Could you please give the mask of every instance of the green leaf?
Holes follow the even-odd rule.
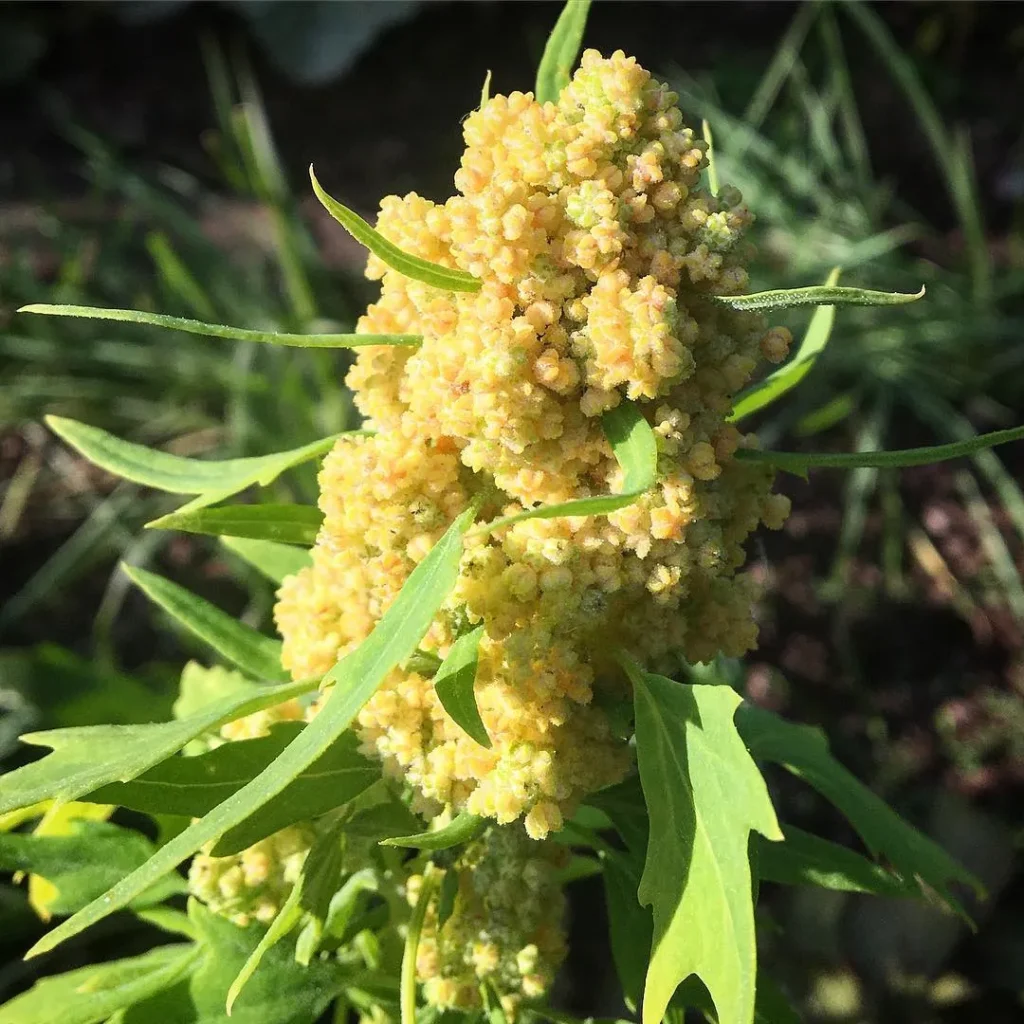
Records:
[[[191,971],[200,956],[199,947],[189,944],[176,944],[160,947],[140,956],[85,967],[38,981],[31,989],[0,1007],[0,1024],[52,1024],[56,1018],[63,1024],[98,1024],[119,1011],[172,986]]]
[[[207,460],[182,457],[122,440],[98,428],[62,417],[46,416],[46,423],[57,435],[97,466],[134,483],[177,494],[217,494],[219,500],[254,485],[267,486],[287,469],[325,454],[343,434],[336,434],[296,449],[264,456],[223,460]]]
[[[490,532],[531,518],[551,518],[605,514],[630,505],[657,483],[657,439],[638,405],[624,398],[618,406],[602,415],[602,426],[616,458],[623,470],[623,488],[620,494],[583,498],[551,505],[542,506],[496,520],[481,527],[476,532]]]
[[[537,73],[535,95],[539,103],[556,102],[563,88],[568,84],[579,53],[588,15],[590,0],[567,0],[565,5],[547,41]]]
[[[0,835],[0,871],[22,871],[43,877],[55,887],[56,895],[44,906],[47,912],[62,916],[72,913],[106,891],[110,886],[147,860],[154,850],[153,844],[140,833],[105,822],[106,821],[72,821],[68,835],[41,835],[14,833]],[[146,893],[144,903],[157,903],[171,895],[184,891],[184,884],[178,875],[171,875]]]
[[[257,569],[260,573],[273,582],[280,584],[288,577],[293,575],[312,564],[312,556],[308,549],[270,541],[230,537],[222,537],[223,546]]]
[[[86,726],[26,734],[20,738],[30,745],[50,747],[53,753],[4,775],[3,793],[0,797],[0,813],[31,805],[46,799],[68,802],[112,782],[131,780],[178,751],[192,739],[234,720],[286,701],[314,689],[316,681],[305,681],[273,687],[248,685],[236,694],[217,700],[191,716],[177,721],[155,724]]]
[[[422,850],[437,851],[446,849],[469,842],[483,834],[488,824],[487,819],[462,811],[449,823],[440,829],[409,835],[387,838],[380,841],[380,845],[387,846],[412,848]]]
[[[463,271],[442,266],[405,252],[378,232],[357,214],[334,199],[321,187],[310,165],[309,173],[314,193],[329,214],[358,241],[391,268],[407,277],[447,291],[475,292],[480,290],[482,282],[472,275]]]
[[[179,510],[147,523],[146,528],[176,530],[191,533],[268,541],[309,547],[315,543],[323,515],[316,506],[292,504],[242,504],[199,509],[185,512]]]
[[[126,783],[112,783],[83,798],[93,803],[112,804],[151,814],[160,813],[196,817],[203,816],[251,781],[295,739],[305,725],[290,721],[275,726],[268,736],[224,744],[202,755],[170,758]],[[296,821],[314,818],[354,798],[380,778],[380,768],[358,753],[358,742],[353,734],[346,732],[315,762],[295,778],[282,792],[257,812],[259,821],[251,819],[223,837],[213,855],[222,856],[241,850]]]
[[[745,748],[733,720],[742,698],[728,686],[681,684],[625,663],[634,687],[637,758],[650,821],[650,840],[638,894],[641,903],[653,907],[654,942],[644,990],[643,1023],[659,1024],[678,985],[694,973],[700,978],[714,1001],[720,1024],[750,1024],[754,1018],[757,961],[751,873],[748,855],[749,834],[753,829],[770,839],[782,838],[763,777]]]
[[[785,842],[759,842],[757,856],[758,876],[763,880],[782,884],[816,886],[832,890],[868,893],[889,896],[921,896],[920,891],[914,883],[903,879],[850,849],[801,830],[791,825],[785,825]]]
[[[982,892],[981,883],[940,847],[906,822],[832,757],[825,735],[819,729],[790,723],[764,710],[746,704],[737,715],[737,726],[753,757],[781,764],[821,793],[847,817],[873,856],[885,858],[906,881],[914,880],[921,894],[927,898],[930,889],[939,894],[950,907],[961,913],[962,909],[948,887],[954,880]]]
[[[342,880],[345,874],[344,816],[338,816],[337,820],[317,837],[304,862],[300,882],[300,905],[304,915],[304,925],[296,944],[296,960],[306,966],[318,949],[334,899],[343,887]],[[376,880],[372,870],[367,870],[376,887]],[[350,875],[345,884],[352,881],[354,875]]]
[[[17,309],[17,313],[27,313],[136,323],[172,329],[202,336],[303,348],[349,348],[374,345],[418,346],[422,341],[422,336],[407,334],[294,334],[244,329],[143,311],[72,305],[30,304]]]
[[[279,680],[288,678],[280,663],[281,642],[267,637],[240,622],[186,589],[160,576],[142,569],[122,563],[122,570],[153,602],[240,669],[258,679]]]
[[[354,651],[337,663],[323,680],[323,684],[336,683],[319,714],[263,772],[218,807],[163,846],[148,863],[117,884],[107,893],[42,938],[28,953],[31,957],[51,949],[127,904],[156,879],[211,841],[243,822],[286,788],[294,778],[312,764],[341,736],[390,670],[413,653],[456,581],[463,547],[462,539],[475,513],[473,506],[458,517],[413,572],[370,636]]]
[[[854,469],[867,467],[876,468],[899,468],[932,464],[957,458],[999,445],[1024,438],[1024,425],[977,436],[970,439],[938,446],[927,446],[910,449],[874,452],[818,453],[784,452],[743,449],[737,451],[736,456],[744,461],[771,465],[777,468],[803,475],[810,468],[829,468]]]
[[[916,293],[883,292],[853,287],[819,285],[792,289],[780,289],[735,296],[711,296],[715,302],[740,311],[763,311],[817,305],[889,306],[907,304],[921,299],[925,294],[925,287]]]
[[[612,956],[627,1007],[634,1011],[639,1004],[653,944],[654,925],[650,908],[641,905],[638,896],[644,853],[638,855],[609,856],[604,859],[603,882],[609,921],[609,934]]]
[[[477,743],[487,748],[491,748],[491,742],[479,713],[474,690],[478,661],[479,644],[484,632],[482,625],[457,639],[433,678],[434,687],[441,704],[450,717]]]
[[[433,869],[433,865],[428,863],[423,873],[418,896],[407,927],[400,973],[400,1024],[416,1024],[416,972],[418,948],[429,907],[439,883],[438,873]]]
[[[828,343],[835,320],[836,305],[823,305],[815,310],[797,352],[787,363],[739,395],[728,418],[729,422],[737,422],[771,404],[798,384],[810,371],[820,354]],[[825,283],[825,287],[834,287],[841,270],[837,267],[832,270]]]

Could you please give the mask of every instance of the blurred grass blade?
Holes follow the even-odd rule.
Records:
[[[579,53],[589,11],[590,0],[567,0],[559,17],[548,39],[538,69],[534,95],[539,103],[556,102],[563,88],[568,84]]]
[[[122,440],[98,428],[62,417],[46,416],[46,424],[61,438],[97,466],[134,483],[177,494],[217,494],[219,499],[254,485],[266,486],[288,468],[327,453],[342,434],[333,435],[291,451],[256,457],[221,460],[204,460],[179,456]]]
[[[179,531],[198,534],[279,542],[283,544],[313,546],[324,514],[315,506],[294,504],[242,504],[172,512],[146,524],[146,528]]]
[[[552,518],[605,514],[630,505],[657,483],[657,441],[653,431],[637,405],[624,398],[619,405],[602,416],[602,426],[616,458],[623,470],[623,485],[621,493],[579,499],[551,505],[542,506],[496,520],[482,526],[473,532],[489,532],[532,518]]]
[[[839,395],[801,417],[797,422],[794,428],[794,433],[799,437],[808,437],[824,431],[844,420],[856,409],[856,401],[851,391]]]
[[[806,376],[829,341],[835,318],[835,305],[822,305],[815,310],[798,349],[790,361],[739,395],[728,418],[729,422],[736,422],[769,405],[798,384]],[[835,286],[840,274],[840,268],[836,267],[830,273],[823,287],[830,288]]]
[[[378,232],[357,214],[334,199],[323,189],[310,166],[309,173],[314,193],[325,208],[352,236],[392,269],[411,279],[448,291],[477,292],[483,283],[472,275],[460,270],[448,268],[405,252]]]
[[[183,301],[196,316],[211,319],[217,315],[215,307],[212,301],[189,269],[177,254],[167,236],[160,231],[153,231],[146,236],[146,247],[161,279],[169,291]]]
[[[470,841],[481,835],[487,827],[488,823],[487,819],[462,811],[447,825],[439,829],[410,835],[386,838],[380,841],[380,845],[386,846],[403,847],[431,851],[444,850]]]
[[[274,541],[224,536],[221,541],[225,548],[233,552],[273,582],[280,584],[287,577],[293,575],[312,564],[312,558],[308,549]]]
[[[711,296],[714,301],[740,311],[774,310],[814,305],[889,306],[906,304],[921,299],[925,294],[925,287],[916,293],[883,292],[853,287],[835,286],[812,286],[802,288],[773,290],[736,296]]]
[[[435,691],[445,711],[470,737],[483,747],[490,748],[492,744],[481,718],[475,695],[475,682],[478,665],[478,650],[485,629],[482,625],[456,640],[434,676],[433,681]]]
[[[780,469],[802,474],[810,468],[828,468],[855,469],[859,467],[899,468],[937,463],[957,458],[999,445],[1024,438],[1024,426],[978,435],[971,440],[942,445],[892,451],[840,453],[811,453],[764,451],[752,449],[741,449],[735,456],[745,461],[769,464]]]
[[[255,678],[263,680],[282,680],[289,677],[280,664],[281,642],[257,632],[193,593],[161,576],[133,566],[122,565],[124,572],[151,600],[191,632],[212,647],[227,660]]]
[[[422,336],[406,334],[369,335],[365,334],[293,334],[245,329],[143,311],[87,306],[38,304],[22,306],[16,312],[135,323],[177,330],[202,336],[302,348],[347,348],[374,345],[418,346],[422,341]]]

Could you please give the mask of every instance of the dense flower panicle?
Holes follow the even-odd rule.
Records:
[[[784,359],[791,337],[756,314],[731,310],[712,296],[744,291],[750,251],[742,236],[751,219],[734,188],[711,195],[700,186],[706,146],[682,121],[674,94],[621,52],[607,59],[589,50],[557,103],[538,104],[530,94],[497,95],[468,117],[456,195],[440,206],[414,194],[383,200],[377,229],[412,254],[477,275],[480,291],[454,294],[408,279],[371,257],[367,274],[382,281],[381,297],[358,323],[362,333],[399,332],[423,335],[419,348],[362,348],[347,380],[375,436],[340,440],[320,476],[323,522],[310,567],[283,583],[276,611],[286,666],[299,679],[322,673],[369,634],[412,571],[455,517],[476,499],[481,521],[532,507],[621,490],[622,472],[603,433],[600,415],[626,399],[637,402],[659,439],[658,485],[636,502],[610,515],[529,520],[467,537],[458,582],[421,646],[442,659],[459,634],[484,623],[475,693],[493,747],[479,746],[446,715],[427,675],[397,668],[362,710],[356,725],[365,750],[414,787],[424,811],[466,809],[507,824],[520,817],[535,840],[558,828],[586,794],[622,778],[630,755],[607,710],[630,696],[612,655],[620,647],[651,668],[744,653],[755,643],[751,584],[740,575],[746,538],[760,524],[778,528],[788,512],[787,499],[770,493],[772,471],[735,460],[738,447],[754,444],[725,419],[760,358]]]
[[[417,954],[417,971],[427,1002],[441,1009],[470,1009],[482,1006],[480,991],[482,983],[496,990],[506,1014],[513,1018],[521,1001],[541,996],[549,987],[566,953],[562,924],[565,902],[558,879],[558,869],[566,858],[566,850],[550,842],[532,843],[518,826],[492,828],[483,838],[469,845],[451,870],[457,875],[457,892],[450,916],[440,924],[437,900],[429,906]],[[417,902],[422,879],[414,875],[406,885],[410,902]]]

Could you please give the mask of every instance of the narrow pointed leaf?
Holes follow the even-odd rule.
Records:
[[[539,103],[556,102],[563,88],[568,84],[580,50],[591,0],[567,0],[565,5],[547,41],[537,73],[535,95]]]
[[[939,894],[950,907],[963,913],[949,885],[956,882],[982,892],[980,883],[938,845],[906,822],[832,757],[826,737],[820,730],[787,722],[771,713],[745,704],[737,715],[737,726],[752,755],[758,759],[779,763],[817,790],[846,816],[873,855],[885,859],[904,879],[916,881],[923,895],[928,896],[928,888]]]
[[[434,687],[441,704],[452,719],[473,739],[482,746],[490,748],[491,742],[479,713],[474,690],[478,661],[479,644],[484,632],[482,625],[457,639],[433,678]]]
[[[28,954],[34,956],[51,949],[129,903],[140,892],[209,841],[218,839],[283,791],[294,778],[310,766],[341,736],[390,670],[413,653],[456,581],[462,550],[462,538],[476,511],[470,507],[455,522],[411,574],[399,594],[367,639],[354,651],[337,663],[324,679],[324,684],[336,684],[318,715],[264,771],[218,807],[164,845],[149,862],[116,885],[109,892],[42,938]]]
[[[97,466],[132,482],[171,493],[204,495],[216,492],[219,500],[254,485],[266,486],[287,469],[325,454],[342,434],[333,435],[296,449],[264,456],[223,460],[206,460],[179,456],[122,440],[98,428],[63,417],[46,416],[46,424],[61,438]]]
[[[226,659],[256,679],[280,680],[288,678],[280,663],[281,643],[250,628],[196,595],[165,578],[136,567],[122,564],[123,571],[151,600],[194,634],[207,643]]]
[[[144,311],[72,305],[30,304],[20,308],[16,312],[35,314],[137,323],[171,329],[202,336],[302,348],[347,348],[383,345],[416,346],[422,342],[422,336],[407,334],[295,334],[245,329]]]
[[[327,211],[340,224],[359,242],[391,268],[409,278],[449,291],[476,292],[481,288],[481,280],[466,272],[442,266],[405,252],[378,232],[357,214],[334,199],[320,185],[311,166],[309,172],[314,193]]]
[[[432,851],[442,850],[466,843],[480,836],[488,825],[488,820],[462,811],[447,825],[440,829],[409,835],[382,839],[380,845],[411,848]]]
[[[616,458],[623,470],[622,493],[577,499],[552,505],[542,506],[496,520],[479,528],[479,532],[490,532],[531,518],[552,518],[606,514],[630,505],[657,483],[657,438],[636,403],[623,399],[619,405],[602,416],[602,426]]]
[[[820,285],[793,289],[780,289],[735,296],[713,296],[714,301],[740,311],[763,311],[816,305],[889,306],[907,304],[921,299],[925,294],[925,287],[916,293],[885,292],[853,287]]]
[[[796,352],[788,362],[739,395],[728,418],[732,422],[737,422],[771,404],[802,381],[828,343],[835,320],[836,305],[823,305],[815,309],[807,329]],[[826,288],[834,286],[839,277],[840,269],[834,268],[825,283]]]
[[[0,804],[0,813],[52,799],[65,803],[90,793],[109,783],[132,780],[183,748],[190,740],[219,728],[226,723],[284,702],[316,688],[315,680],[272,687],[247,684],[237,692],[210,703],[195,713],[175,721],[154,724],[85,726],[25,734],[21,740],[31,745],[51,748],[53,753],[4,775]]]
[[[293,575],[312,564],[312,556],[308,549],[288,544],[283,544],[271,541],[231,537],[222,537],[221,541],[223,546],[237,555],[273,582],[280,584],[287,577]]]
[[[638,894],[641,903],[653,907],[654,941],[644,989],[643,1023],[660,1023],[677,987],[692,974],[698,976],[712,997],[720,1024],[753,1024],[757,962],[751,873],[748,852],[749,833],[756,830],[770,840],[782,837],[763,778],[738,734],[733,718],[742,698],[728,686],[681,684],[625,663],[634,687],[637,755],[641,781],[650,819],[650,838]]]
[[[313,546],[324,514],[314,505],[284,504],[242,504],[173,512],[146,524],[146,528],[165,529],[207,535],[270,541],[286,544]]]
[[[815,453],[781,452],[742,448],[735,455],[744,461],[767,464],[787,471],[805,475],[808,469],[819,468],[857,469],[866,467],[877,468],[902,468],[921,465],[928,465],[961,457],[1013,441],[1024,439],[1024,426],[974,436],[970,439],[942,445],[900,450],[873,452]]]

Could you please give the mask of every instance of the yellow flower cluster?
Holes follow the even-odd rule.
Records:
[[[789,503],[770,492],[771,471],[734,460],[736,448],[755,443],[726,421],[735,393],[747,382],[759,358],[784,359],[790,337],[755,314],[733,311],[712,297],[743,291],[750,252],[741,235],[751,219],[734,188],[711,195],[699,185],[706,147],[682,121],[674,94],[621,52],[606,59],[591,50],[557,103],[540,104],[528,93],[494,97],[465,121],[466,149],[455,180],[459,193],[440,206],[414,194],[383,200],[377,230],[409,253],[478,276],[480,291],[452,293],[406,278],[371,256],[366,274],[382,281],[381,297],[359,321],[359,332],[422,334],[417,348],[364,347],[346,380],[375,435],[340,440],[320,476],[323,525],[308,568],[283,583],[276,611],[285,665],[297,679],[321,674],[368,635],[419,561],[471,500],[482,502],[481,521],[535,506],[621,490],[622,472],[602,431],[600,415],[625,399],[637,402],[659,439],[658,483],[639,501],[610,515],[528,520],[467,538],[458,583],[421,646],[442,659],[461,632],[484,623],[475,695],[493,747],[478,746],[443,711],[428,675],[397,668],[363,709],[356,725],[366,751],[415,788],[425,811],[462,808],[507,824],[522,816],[533,839],[558,829],[584,795],[621,778],[630,763],[627,745],[613,731],[607,707],[630,696],[611,656],[618,647],[652,668],[743,653],[755,643],[751,585],[736,571],[744,564],[744,541],[759,524],[780,527]]]
[[[456,873],[458,888],[449,918],[441,925],[438,915],[439,904],[436,900],[429,906],[417,954],[417,973],[427,1002],[443,1010],[480,1008],[482,983],[497,992],[506,1014],[512,1019],[521,1001],[541,996],[549,987],[566,953],[562,924],[565,903],[557,873],[567,851],[551,842],[533,843],[518,826],[492,828],[483,838],[469,845],[451,870]],[[407,895],[415,905],[423,879],[414,875],[407,884]]]

